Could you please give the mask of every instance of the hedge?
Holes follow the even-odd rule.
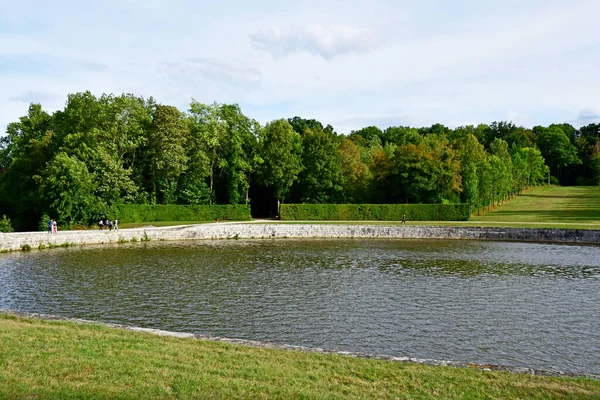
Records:
[[[410,221],[459,221],[468,220],[470,216],[470,204],[459,204],[281,204],[280,209],[280,220],[369,220],[398,221],[402,219],[402,215],[406,215],[406,219]]]
[[[150,205],[126,204],[117,206],[115,211],[117,219],[122,222],[148,222],[171,221],[214,221],[218,218],[220,221],[231,220],[247,220],[251,219],[250,206],[246,205]]]

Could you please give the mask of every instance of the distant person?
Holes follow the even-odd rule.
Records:
[[[103,230],[103,226],[104,224],[102,219],[101,219],[98,224],[99,226],[99,230],[101,231]]]
[[[403,214],[401,223],[404,224],[406,223],[406,216],[407,215]]]
[[[56,234],[57,232],[57,225],[56,220],[53,219],[52,221],[53,227],[53,233]]]
[[[118,231],[118,221],[116,218],[114,221],[114,230],[117,231]]]
[[[51,218],[48,222],[48,233],[51,234],[53,233],[53,221]]]
[[[109,231],[112,231],[113,227],[113,222],[110,220],[109,219],[108,224]]]

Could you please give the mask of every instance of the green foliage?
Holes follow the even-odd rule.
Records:
[[[39,222],[38,230],[41,231],[48,231],[49,227],[49,223],[50,219],[49,215],[46,213],[44,213],[41,218]]]
[[[342,189],[341,184],[342,178],[341,174],[340,157],[332,137],[328,134],[317,128],[312,129],[307,128],[302,137],[303,150],[302,155],[302,161],[303,169],[300,173],[296,185],[296,189],[299,193],[302,202],[317,203],[324,203],[333,202],[337,200]]]
[[[254,198],[253,209],[257,214],[273,215],[280,202],[301,203],[470,203],[477,211],[509,198],[533,186],[551,181],[563,184],[600,184],[600,124],[592,124],[576,129],[569,124],[556,124],[531,130],[506,122],[463,126],[452,129],[438,123],[428,127],[393,126],[383,129],[371,126],[353,131],[347,136],[338,135],[330,124],[326,126],[317,120],[298,117],[273,121],[264,126],[243,114],[238,104],[202,104],[193,99],[187,112],[129,94],[96,96],[88,91],[68,95],[65,108],[50,114],[39,104],[31,104],[25,115],[7,126],[6,136],[0,137],[0,210],[11,216],[13,226],[18,230],[37,230],[40,216],[46,212],[65,226],[88,223],[111,214],[115,204],[177,204],[181,205],[248,204]]]
[[[11,220],[5,216],[4,214],[0,220],[0,232],[7,233],[13,232],[14,230],[11,224]]]
[[[148,222],[171,221],[214,221],[218,218],[220,221],[231,220],[250,220],[250,207],[247,205],[201,205],[197,206],[191,205],[145,205],[128,204],[116,206],[116,215],[120,222]]]
[[[272,122],[265,127],[261,132],[260,143],[260,155],[263,162],[260,167],[260,172],[264,185],[271,186],[278,201],[282,201],[286,196],[295,180],[302,169],[302,145],[300,135],[294,131],[288,121],[281,119]]]
[[[470,215],[470,208],[468,204],[282,204],[279,217],[283,220],[312,220],[371,221],[401,221],[404,214],[409,221],[461,221],[468,220]]]
[[[78,159],[61,152],[49,163],[43,172],[41,177],[37,177],[40,183],[40,187],[46,201],[55,215],[60,215],[60,220],[70,225],[74,223],[87,223],[92,215],[97,203],[94,199],[92,177],[84,163]]]
[[[149,165],[152,175],[151,193],[153,197],[153,202],[172,204],[176,202],[176,184],[182,173],[186,170],[188,158],[185,149],[187,138],[187,132],[182,113],[173,106],[158,105],[154,114],[152,126],[149,132],[149,157],[150,161]]]

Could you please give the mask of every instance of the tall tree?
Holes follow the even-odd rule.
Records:
[[[564,132],[560,126],[553,126],[548,128],[537,126],[534,129],[536,143],[548,165],[558,179],[561,177],[561,168],[568,166],[582,163],[577,154],[577,150],[568,137]]]
[[[300,136],[285,119],[280,119],[267,124],[265,128],[261,131],[259,146],[261,159],[265,161],[260,167],[260,172],[264,184],[273,188],[275,196],[277,200],[277,216],[279,213],[279,205],[285,198],[298,175],[302,169],[302,145]]]
[[[298,188],[301,195],[301,201],[311,203],[331,203],[339,201],[341,192],[341,173],[339,155],[337,151],[337,144],[333,141],[332,137],[318,127],[313,129],[306,129],[302,138],[303,151],[302,154],[302,161],[303,169],[300,173],[297,183]]]
[[[172,204],[176,202],[177,183],[181,175],[185,171],[187,162],[186,145],[188,138],[188,131],[181,112],[172,106],[158,105],[153,116],[152,126],[149,131],[149,155],[151,174],[151,195],[154,203]]]
[[[216,201],[215,188],[215,182],[219,169],[226,165],[226,160],[224,155],[226,151],[226,145],[225,145],[228,129],[228,124],[222,117],[219,104],[215,103],[210,105],[206,105],[192,99],[189,112],[193,122],[192,129],[192,133],[198,146],[198,150],[203,152],[208,161],[209,190],[210,202],[213,203]]]
[[[343,202],[356,203],[364,202],[368,197],[368,187],[371,176],[368,166],[361,160],[361,151],[352,140],[345,137],[338,148],[341,170],[343,194]]]
[[[94,187],[91,175],[83,162],[69,156],[65,152],[60,152],[47,165],[42,174],[34,177],[39,183],[44,197],[49,205],[52,214],[59,215],[58,220],[71,226],[75,223],[88,224],[91,216],[96,212],[93,193]]]

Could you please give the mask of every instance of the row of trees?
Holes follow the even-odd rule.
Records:
[[[70,94],[64,109],[49,115],[40,104],[31,104],[27,114],[8,126],[5,136],[0,138],[0,214],[6,213],[20,229],[30,228],[45,211],[56,217],[64,224],[87,223],[109,214],[112,206],[121,203],[185,204],[236,204],[252,202],[253,212],[267,214],[276,212],[279,202],[344,203],[424,203],[469,202],[476,210],[497,202],[550,178],[565,184],[598,184],[600,180],[600,156],[599,125],[590,125],[577,130],[567,123],[527,129],[504,122],[451,129],[439,124],[426,128],[392,127],[382,130],[371,126],[342,136],[318,121],[298,117],[273,121],[263,126],[243,114],[237,104],[201,104],[193,99],[187,111],[129,94],[96,97],[89,92]]]

